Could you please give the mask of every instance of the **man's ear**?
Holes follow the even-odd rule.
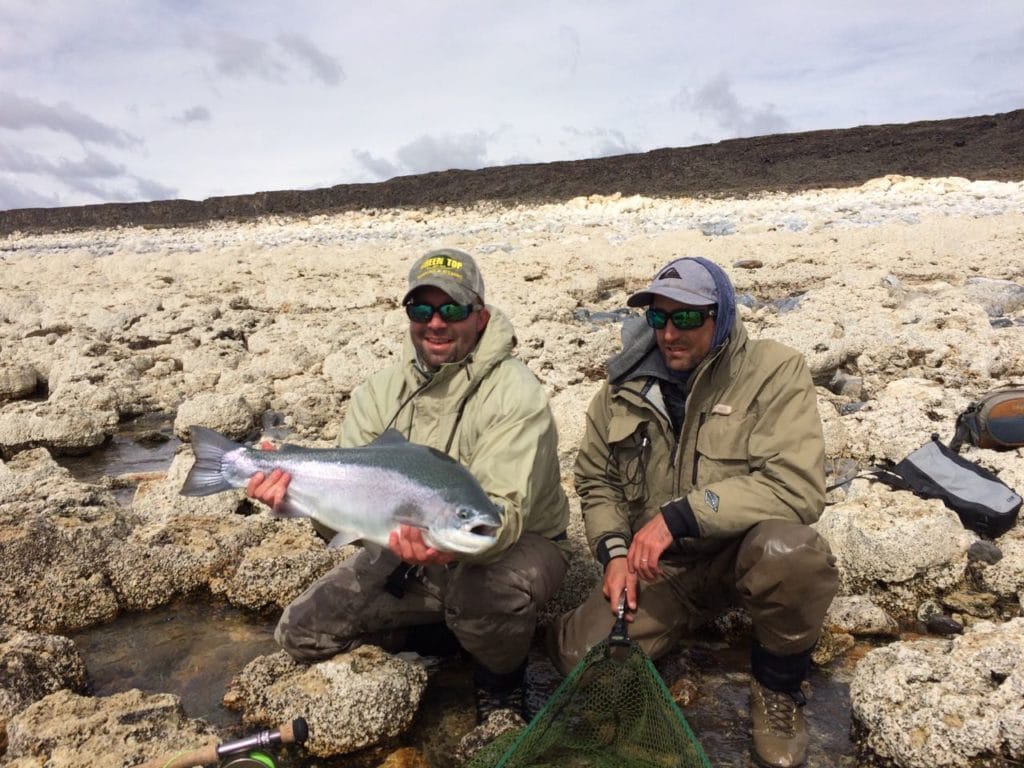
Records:
[[[477,314],[478,317],[477,324],[478,331],[482,332],[485,328],[490,318],[490,313],[487,307],[483,307]]]

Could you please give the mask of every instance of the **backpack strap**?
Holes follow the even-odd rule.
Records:
[[[954,435],[948,447],[954,452],[959,453],[964,443],[969,443],[976,444],[978,440],[978,433],[976,409],[977,405],[973,404],[957,416]]]
[[[861,477],[873,482],[880,482],[894,489],[899,490],[913,491],[913,489],[907,481],[901,476],[887,467],[880,465],[875,465],[858,474],[856,477]]]

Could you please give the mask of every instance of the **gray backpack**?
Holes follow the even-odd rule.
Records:
[[[938,435],[932,435],[932,439],[891,467],[875,466],[862,475],[900,490],[908,490],[923,498],[939,499],[957,514],[965,527],[990,538],[997,538],[1015,525],[1022,505],[1022,497],[1003,482],[992,472],[961,456],[938,439]]]

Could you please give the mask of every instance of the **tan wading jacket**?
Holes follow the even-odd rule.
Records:
[[[574,471],[590,546],[601,563],[624,552],[635,532],[660,511],[661,504],[685,496],[692,508],[700,537],[677,540],[662,557],[681,562],[722,549],[725,542],[767,518],[781,518],[809,524],[817,520],[824,506],[824,445],[814,386],[804,358],[796,351],[774,341],[750,339],[738,317],[727,343],[703,361],[691,375],[680,441],[675,440],[657,380],[643,376],[616,385],[606,381],[589,406],[586,429]]]
[[[526,365],[511,355],[516,342],[511,322],[498,310],[489,306],[491,318],[474,351],[463,361],[445,365],[430,377],[419,367],[410,338],[406,338],[402,362],[375,373],[353,391],[339,440],[342,448],[367,444],[392,426],[410,440],[445,452],[468,468],[491,499],[503,507],[503,522],[496,545],[477,557],[463,556],[459,559],[482,562],[494,561],[526,531],[553,538],[565,532],[568,522],[568,503],[561,484],[557,450],[557,431],[544,389]]]

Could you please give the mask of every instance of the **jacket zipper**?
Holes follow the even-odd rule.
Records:
[[[698,421],[696,432],[694,438],[694,448],[693,463],[691,483],[691,487],[696,487],[698,475],[698,464],[700,455],[696,447],[700,431],[704,423],[705,423],[707,414],[701,411]]]

